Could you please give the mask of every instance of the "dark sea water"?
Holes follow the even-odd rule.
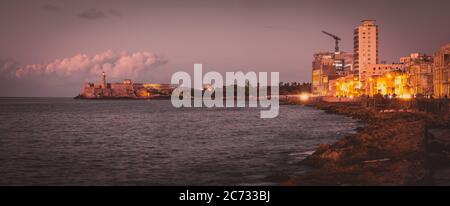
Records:
[[[93,101],[64,98],[0,98],[0,185],[247,185],[276,184],[288,178],[305,172],[308,168],[300,166],[299,162],[309,154],[321,143],[329,143],[351,133],[361,124],[348,117],[326,114],[322,111],[306,107],[281,105],[279,117],[272,119],[259,119],[260,110],[255,108],[187,108],[175,109],[168,100],[101,100]]]

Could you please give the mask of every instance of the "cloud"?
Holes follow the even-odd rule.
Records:
[[[85,19],[91,20],[95,20],[103,18],[107,17],[106,16],[105,12],[104,12],[101,10],[93,8],[90,9],[85,11],[84,11],[78,14],[79,17]]]
[[[0,73],[1,77],[12,78],[10,77],[15,77],[15,72],[18,67],[19,67],[19,63],[13,59],[9,58],[10,59],[0,59]]]
[[[16,61],[2,61],[2,67],[1,69],[2,75],[12,76],[18,79],[35,79],[51,80],[52,78],[57,79],[65,79],[71,82],[80,82],[87,79],[98,77],[103,71],[107,73],[109,77],[117,79],[130,78],[134,79],[143,75],[161,65],[167,63],[167,60],[162,59],[154,54],[146,51],[130,53],[126,52],[116,52],[109,50],[108,51],[90,56],[85,54],[78,54],[74,56],[55,60],[46,64],[32,64],[19,67]]]
[[[59,6],[52,4],[47,3],[43,5],[42,8],[47,11],[53,12],[57,12],[61,10],[61,8]]]
[[[122,12],[121,12],[118,10],[114,9],[110,9],[109,12],[110,14],[117,17],[121,17],[122,16]]]
[[[114,9],[105,10],[93,8],[90,9],[85,11],[84,11],[78,14],[79,17],[85,19],[91,20],[95,20],[112,16],[117,17],[122,17],[122,12],[118,10]]]
[[[109,50],[93,55],[79,54],[69,57],[57,59],[49,62],[38,64],[21,65],[16,61],[12,59],[0,59],[0,96],[73,96],[78,94],[84,82],[98,82],[102,72],[105,71],[109,82],[119,81],[125,79],[132,79],[137,82],[147,82],[160,77],[160,73],[155,72],[158,67],[169,62],[164,58],[153,53],[145,51],[133,52],[116,52]]]

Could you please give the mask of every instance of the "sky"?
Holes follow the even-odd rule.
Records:
[[[194,63],[203,63],[203,72],[216,71],[223,73],[237,71],[280,72],[280,82],[309,82],[311,78],[311,64],[314,52],[334,51],[334,40],[320,32],[325,30],[342,38],[340,45],[343,51],[353,52],[353,30],[364,19],[376,19],[379,26],[379,58],[388,62],[397,62],[399,57],[415,52],[432,54],[441,46],[450,42],[450,11],[450,0],[371,0],[299,0],[295,1],[233,0],[214,1],[200,0],[158,0],[0,0],[0,96],[74,97],[82,90],[83,81],[98,82],[102,71],[106,71],[109,82],[117,82],[129,77],[136,82],[169,83],[172,74],[178,71],[193,72]]]

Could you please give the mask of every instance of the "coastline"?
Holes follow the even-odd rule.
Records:
[[[313,185],[435,185],[433,175],[436,169],[449,167],[450,158],[448,156],[449,144],[435,141],[433,135],[428,132],[429,128],[449,128],[449,116],[437,116],[424,113],[396,112],[383,113],[369,108],[362,107],[360,103],[338,103],[314,102],[306,105],[324,110],[328,113],[340,114],[359,119],[365,122],[366,126],[353,135],[345,137],[332,144],[323,144],[318,147],[313,154],[304,159],[300,164],[312,167],[313,171],[301,176],[292,178],[281,184],[290,186]]]

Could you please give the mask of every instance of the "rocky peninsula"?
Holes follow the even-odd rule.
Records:
[[[435,171],[440,168],[448,168],[450,164],[450,143],[443,141],[436,141],[432,134],[427,131],[431,128],[443,129],[443,137],[437,139],[444,139],[450,134],[444,131],[450,128],[449,115],[434,115],[417,112],[403,112],[399,111],[382,112],[363,106],[359,103],[340,103],[314,102],[307,105],[324,110],[329,113],[346,115],[363,120],[366,124],[365,128],[360,128],[357,134],[345,137],[333,144],[321,144],[314,153],[300,163],[315,168],[310,172],[301,176],[292,178],[282,185],[435,185],[433,176]]]

